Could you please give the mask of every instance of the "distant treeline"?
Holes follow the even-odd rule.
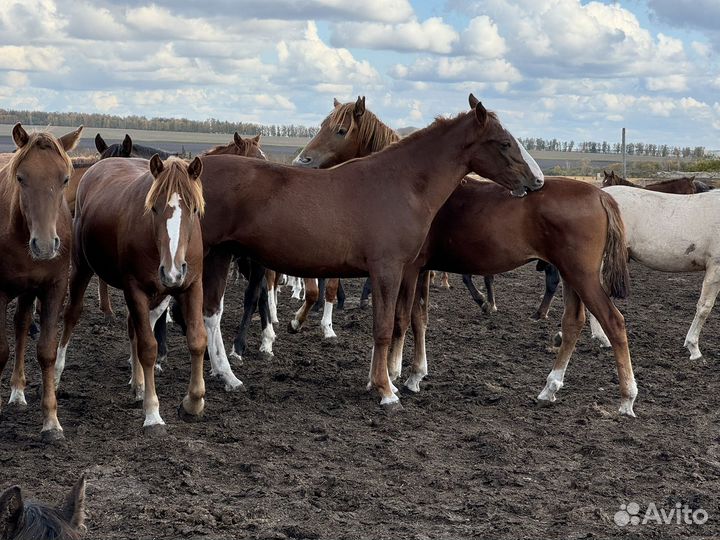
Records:
[[[92,113],[23,111],[0,109],[0,124],[13,124],[18,122],[43,126],[50,125],[75,126],[81,124],[87,127],[149,130],[164,131],[214,133],[226,133],[231,134],[237,131],[241,134],[249,135],[260,134],[264,136],[295,137],[311,137],[315,135],[319,128],[291,124],[287,125],[262,125],[253,123],[221,121],[213,118],[202,121],[185,119],[136,116],[121,116]]]
[[[213,118],[201,121],[187,119],[135,116],[122,116],[92,113],[23,111],[0,109],[0,124],[13,124],[19,121],[24,124],[76,126],[81,124],[87,127],[211,133],[223,133],[260,134],[266,136],[289,137],[313,137],[320,128],[292,124],[286,125],[264,125],[253,123],[221,121]],[[567,152],[614,153],[618,154],[622,151],[620,143],[585,141],[577,143],[573,141],[560,141],[556,139],[528,138],[519,139],[528,150],[542,150]],[[682,147],[635,142],[627,144],[627,154],[632,155],[639,155],[663,157],[701,158],[705,156],[705,147]],[[398,130],[403,134],[411,132],[413,128]]]
[[[587,141],[576,143],[572,141],[560,141],[556,139],[526,138],[519,138],[523,145],[529,150],[542,150],[568,152],[607,153],[621,154],[621,143],[615,143]],[[704,147],[682,147],[635,142],[637,143],[626,143],[626,150],[628,155],[634,155],[664,157],[702,158],[706,155]]]

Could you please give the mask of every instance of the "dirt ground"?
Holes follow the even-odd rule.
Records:
[[[619,393],[612,354],[591,342],[588,328],[583,333],[556,404],[542,407],[535,400],[551,367],[550,336],[558,329],[562,303],[557,299],[546,322],[529,320],[540,298],[543,277],[530,265],[496,278],[499,313],[484,317],[461,285],[460,276],[451,276],[454,290],[433,290],[428,345],[430,373],[418,395],[402,394],[403,411],[390,417],[380,410],[378,397],[364,390],[371,346],[371,312],[357,308],[360,280],[346,280],[347,308],[335,315],[336,344],[322,343],[317,312],[300,335],[289,335],[284,327],[297,304],[288,291],[281,292],[280,323],[273,359],[259,356],[259,323],[253,323],[249,353],[235,370],[248,387],[246,393],[225,393],[219,381],[207,377],[207,410],[202,423],[185,424],[175,415],[189,377],[189,359],[177,328],[172,329],[169,359],[156,383],[168,434],[160,440],[142,435],[142,411],[130,396],[124,318],[103,325],[93,296],[69,349],[68,364],[59,393],[59,410],[67,441],[49,447],[39,443],[40,409],[37,394],[39,375],[33,352],[29,358],[29,407],[23,411],[4,406],[0,426],[0,487],[20,483],[28,495],[50,502],[57,500],[84,470],[87,476],[88,539],[246,538],[269,539],[646,538],[719,537],[720,417],[719,316],[711,315],[700,342],[706,360],[691,362],[682,344],[693,315],[702,278],[701,274],[662,274],[632,264],[632,298],[619,304],[627,319],[632,356],[639,387],[635,420],[617,416]],[[669,512],[678,503],[705,510],[710,517],[704,525],[615,525],[615,513],[633,501],[641,506],[640,518],[650,503]],[[223,328],[226,345],[238,320],[242,284],[232,286],[226,295]],[[9,368],[2,377],[2,401],[8,401]],[[114,295],[116,309],[122,312],[120,296]]]

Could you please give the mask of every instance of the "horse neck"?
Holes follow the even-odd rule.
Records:
[[[391,144],[400,140],[400,136],[391,128],[377,119],[377,124],[370,137],[365,141],[363,141],[355,157],[364,157],[386,148]],[[383,141],[387,141],[383,145]]]
[[[415,192],[425,198],[429,204],[438,206],[443,203],[465,175],[470,172],[468,158],[465,154],[468,124],[475,121],[469,114],[455,119],[437,121],[429,127],[406,138],[378,153],[373,161],[375,167],[382,171],[397,169],[399,162],[405,166],[400,174],[394,175],[392,185],[408,183]]]
[[[18,229],[19,230],[27,230],[27,224],[20,207],[20,193],[16,183],[8,177],[9,168],[7,166],[0,170],[0,216],[5,216],[1,223],[4,230]]]

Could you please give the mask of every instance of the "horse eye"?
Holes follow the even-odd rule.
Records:
[[[338,129],[337,134],[342,136],[346,135],[347,131],[347,129],[342,127]]]
[[[501,143],[501,144],[504,149],[509,149],[511,147],[511,143],[509,141],[505,141]]]
[[[17,181],[21,184],[23,183],[23,178],[19,175],[16,176]]]
[[[153,213],[156,214],[158,213],[156,208],[154,206],[151,208]]]
[[[69,180],[69,176],[66,176],[64,179],[63,184],[66,185],[68,184]]]

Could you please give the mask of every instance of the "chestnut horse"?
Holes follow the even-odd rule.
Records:
[[[438,213],[415,265],[417,269],[432,269],[479,274],[490,274],[510,270],[535,257],[559,265],[567,274],[566,313],[562,324],[575,338],[560,350],[546,388],[540,395],[541,400],[554,400],[579,332],[584,322],[583,301],[605,314],[604,322],[612,327],[622,396],[621,413],[630,414],[636,392],[622,318],[600,286],[600,268],[604,259],[608,261],[603,269],[618,296],[625,295],[627,267],[621,241],[624,237],[616,205],[600,190],[587,184],[566,179],[548,178],[544,189],[519,201],[511,199],[497,184],[468,179],[458,187]],[[346,124],[332,119],[341,107],[351,112],[354,104],[339,105],[336,101],[335,109],[322,125],[320,132],[299,155],[301,162],[334,165],[344,159],[353,159],[353,152],[366,152]],[[415,359],[411,375],[405,385],[413,392],[419,391],[419,383],[427,372],[424,336],[427,323],[428,275],[419,281],[412,310],[412,321],[415,340]],[[412,303],[410,281],[404,291],[406,304],[399,302],[389,370],[391,379],[399,377],[404,337],[409,315],[407,301]],[[362,115],[353,116],[354,131],[366,122],[364,140],[392,130],[366,109]],[[544,236],[546,230],[558,231],[551,237]],[[330,136],[342,132],[344,137]]]
[[[496,181],[519,196],[543,186],[543,180],[536,177],[513,136],[507,132],[498,119],[471,96],[472,110],[451,119],[441,119],[381,152],[329,169],[303,169],[234,156],[210,156],[202,158],[205,172],[204,191],[209,206],[202,227],[206,256],[203,280],[206,323],[211,324],[209,353],[217,371],[226,376],[231,370],[226,358],[221,353],[223,347],[219,325],[222,312],[222,298],[231,257],[235,253],[245,254],[269,267],[291,275],[327,277],[342,276],[354,277],[370,275],[375,295],[373,305],[374,367],[370,380],[381,396],[381,405],[392,408],[400,406],[389,380],[386,363],[398,290],[405,267],[411,264],[422,245],[434,215],[467,172],[475,172]]]
[[[179,410],[184,419],[191,420],[201,415],[204,407],[203,357],[207,342],[202,320],[202,237],[199,220],[205,206],[199,178],[203,165],[197,157],[188,165],[178,158],[171,158],[164,163],[156,154],[150,161],[134,158],[112,158],[100,161],[87,172],[78,190],[70,283],[70,300],[65,309],[63,334],[57,351],[56,376],[58,382],[64,366],[66,351],[73,330],[82,312],[84,293],[94,272],[109,285],[123,290],[128,309],[128,333],[132,344],[133,372],[131,384],[137,397],[142,396],[145,416],[144,426],[147,432],[162,432],[164,426],[155,389],[154,375],[157,347],[153,334],[154,324],[167,307],[171,296],[178,300],[187,322],[187,341],[192,363],[188,392]]]
[[[21,488],[17,486],[9,487],[0,494],[0,540],[79,540],[86,529],[85,523],[85,493],[86,481],[83,474],[76,483],[60,505],[55,507],[39,502],[24,499]]]
[[[6,330],[7,305],[12,299],[17,298],[15,318],[15,361],[11,382],[10,404],[26,405],[24,392],[26,384],[24,369],[25,351],[35,298],[42,302],[40,335],[37,344],[37,357],[42,371],[42,405],[43,415],[42,440],[48,442],[63,438],[62,428],[58,420],[54,373],[57,324],[67,287],[71,233],[71,216],[63,195],[63,189],[69,180],[73,168],[67,152],[75,147],[79,140],[82,127],[58,139],[46,131],[28,134],[18,122],[13,128],[12,135],[17,148],[11,160],[0,171],[0,314],[0,375],[9,358]]]

